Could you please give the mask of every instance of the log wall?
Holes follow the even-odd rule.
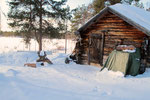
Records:
[[[104,17],[100,19],[95,23],[89,27],[83,32],[81,34],[82,42],[81,40],[82,46],[82,50],[84,50],[84,53],[82,54],[81,55],[84,64],[86,64],[87,58],[86,59],[88,52],[88,39],[89,35],[94,33],[98,34],[102,34],[101,30],[108,30],[108,33],[105,34],[105,38],[104,51],[104,55],[108,55],[114,49],[117,44],[123,43],[125,45],[134,45],[136,47],[141,47],[141,44],[144,40],[145,34],[137,29],[133,26],[129,24],[117,16],[113,14],[110,12],[108,12]],[[83,55],[85,56],[82,56]]]

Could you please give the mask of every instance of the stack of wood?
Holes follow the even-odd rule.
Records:
[[[135,50],[136,49],[135,46],[131,45],[118,45],[116,48],[116,50],[120,51],[127,50]]]
[[[39,59],[37,59],[37,62],[43,62],[43,63],[40,64],[43,65],[44,65],[44,62],[46,62],[49,64],[53,64],[47,57],[47,55],[45,51],[41,51],[39,52],[38,53]]]
[[[49,64],[54,64],[46,57],[46,55],[47,57],[46,52],[45,52],[41,51],[43,52],[38,52],[39,59],[36,60],[36,62],[41,62],[40,66],[41,65],[44,66],[44,62],[47,62]],[[36,66],[37,68],[36,63],[25,63],[24,66],[36,68]]]
[[[34,63],[25,63],[24,66],[36,68],[36,64]]]

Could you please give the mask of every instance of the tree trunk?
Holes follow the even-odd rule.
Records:
[[[40,24],[39,37],[39,51],[42,51],[42,0],[40,2],[40,15],[39,13],[40,17]]]
[[[39,44],[39,51],[42,51],[42,35],[40,33]]]

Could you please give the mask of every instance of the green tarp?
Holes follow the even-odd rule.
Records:
[[[106,68],[109,70],[115,71],[119,71],[123,73],[125,75],[130,75],[135,76],[139,73],[140,61],[140,49],[136,49],[136,52],[132,53],[129,53],[121,51],[117,51],[115,50],[111,52],[105,63],[103,69],[102,67],[102,71],[105,67]]]

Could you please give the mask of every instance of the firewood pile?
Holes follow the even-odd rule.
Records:
[[[136,49],[135,46],[131,45],[118,45],[116,48],[116,50],[120,51],[129,50],[135,50]]]
[[[45,51],[41,51],[38,53],[39,59],[38,58],[36,62],[47,62],[49,64],[53,64],[47,57],[47,55]]]
[[[36,61],[36,63],[25,63],[24,66],[36,68],[40,63],[40,66],[44,66],[44,64],[45,62],[49,64],[53,64],[47,57],[47,56],[46,52],[42,51],[38,52],[38,54],[39,57]]]
[[[34,63],[25,63],[24,66],[35,68],[36,68],[36,64]]]

